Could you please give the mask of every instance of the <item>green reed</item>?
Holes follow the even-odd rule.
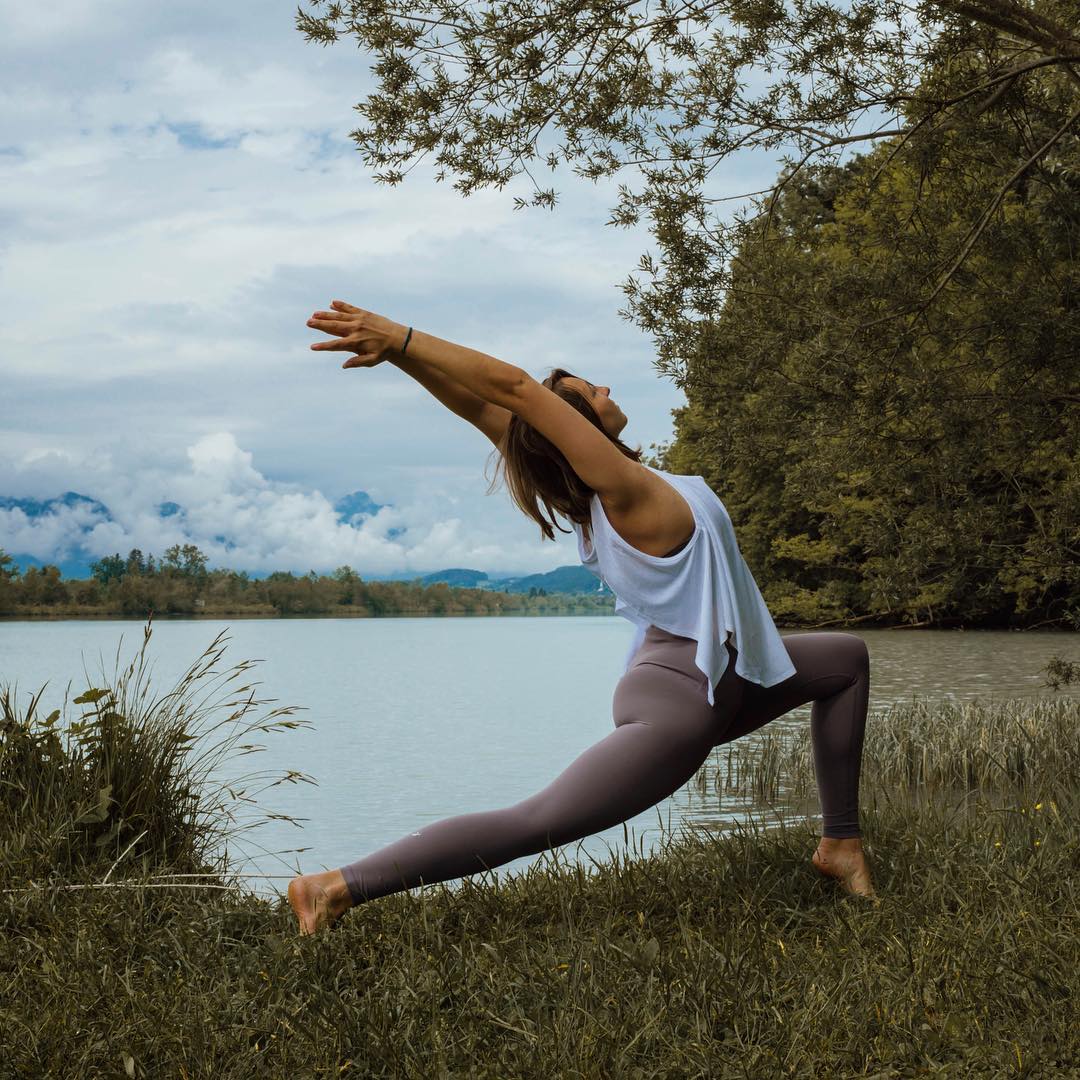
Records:
[[[263,748],[246,740],[257,734],[312,725],[291,718],[298,706],[278,707],[254,716],[269,700],[258,698],[249,676],[255,661],[242,661],[229,667],[221,664],[229,639],[223,630],[166,692],[154,693],[149,652],[153,624],[147,622],[139,650],[127,665],[121,665],[118,652],[113,674],[101,673],[83,692],[42,718],[39,713],[44,686],[20,705],[16,687],[0,686],[0,809],[5,817],[0,833],[0,861],[6,881],[64,880],[75,872],[115,868],[118,858],[127,864],[186,871],[229,870],[222,848],[239,834],[262,823],[244,821],[246,808],[259,806],[245,785],[266,775],[220,776],[221,765]],[[285,782],[313,782],[301,773],[290,771],[266,787]]]
[[[860,783],[863,799],[961,790],[1023,795],[1073,788],[1080,773],[1080,728],[1075,700],[1044,698],[959,703],[915,701],[895,704],[867,718]],[[722,747],[694,778],[700,793],[744,795],[768,803],[811,798],[816,793],[809,721],[800,727],[768,730]]]

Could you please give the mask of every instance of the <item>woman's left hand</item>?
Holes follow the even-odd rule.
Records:
[[[388,358],[387,354],[401,350],[408,328],[373,312],[363,310],[342,301],[333,300],[330,311],[316,311],[306,325],[336,336],[336,340],[317,342],[311,345],[311,350],[346,350],[354,352],[358,355],[344,362],[342,368],[373,366]]]

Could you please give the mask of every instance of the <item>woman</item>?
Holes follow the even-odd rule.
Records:
[[[329,311],[316,311],[307,325],[335,337],[311,348],[354,352],[342,368],[373,366],[388,358],[485,433],[500,450],[513,500],[553,539],[554,510],[572,522],[583,563],[612,587],[618,611],[638,628],[612,703],[616,730],[585,752],[542,791],[511,807],[444,819],[337,870],[299,876],[289,883],[288,897],[304,935],[330,924],[355,904],[423,884],[457,878],[582,838],[629,819],[675,792],[695,774],[713,747],[739,737],[807,702],[813,702],[811,725],[815,768],[823,814],[823,834],[811,862],[853,894],[875,899],[858,823],[858,785],[869,688],[869,656],[863,640],[847,632],[806,633],[780,637],[741,555],[725,508],[701,477],[684,477],[650,468],[618,438],[628,419],[604,388],[557,367],[541,384],[520,368],[336,300]]]

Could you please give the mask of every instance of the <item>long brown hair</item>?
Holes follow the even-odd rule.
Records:
[[[562,532],[569,533],[555,519],[555,511],[583,526],[588,537],[590,519],[590,501],[594,491],[580,479],[560,449],[540,432],[517,415],[512,413],[505,432],[497,447],[504,470],[508,492],[520,509],[538,523],[545,538],[554,541],[553,525]],[[572,385],[564,382],[567,377],[580,377],[556,366],[541,384],[566,401],[602,432],[625,455],[635,461],[641,461],[642,449],[633,450],[616,437],[607,432],[588,398]],[[487,494],[491,493],[498,479],[498,462]],[[541,503],[548,516],[544,516]]]

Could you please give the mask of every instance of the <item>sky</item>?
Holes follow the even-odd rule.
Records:
[[[345,564],[371,576],[467,567],[498,576],[543,572],[579,561],[572,533],[551,544],[499,486],[486,494],[495,464],[490,441],[392,364],[342,371],[343,353],[310,351],[325,336],[305,325],[310,314],[337,298],[522,367],[540,380],[557,364],[607,387],[629,419],[622,440],[645,451],[672,438],[672,410],[685,404],[684,394],[655,370],[652,339],[617,314],[627,301],[619,287],[647,252],[659,258],[646,221],[629,230],[607,225],[621,183],[644,184],[631,170],[598,183],[530,166],[540,185],[560,192],[556,210],[513,207],[534,190],[528,177],[463,198],[425,159],[396,188],[377,184],[349,133],[363,122],[355,109],[377,85],[370,56],[350,36],[329,47],[306,41],[295,26],[296,3],[192,0],[174,6],[119,0],[60,0],[45,6],[0,2],[0,377],[0,496],[50,498],[75,490],[108,506],[112,522],[78,507],[38,520],[0,509],[0,548],[57,562],[77,539],[93,557],[195,542],[215,565],[251,571],[328,571]],[[749,151],[716,172],[709,194],[735,195],[769,186],[779,168],[780,155]],[[362,490],[384,508],[355,527],[336,518],[334,501]],[[163,518],[156,508],[178,502],[186,513]]]

